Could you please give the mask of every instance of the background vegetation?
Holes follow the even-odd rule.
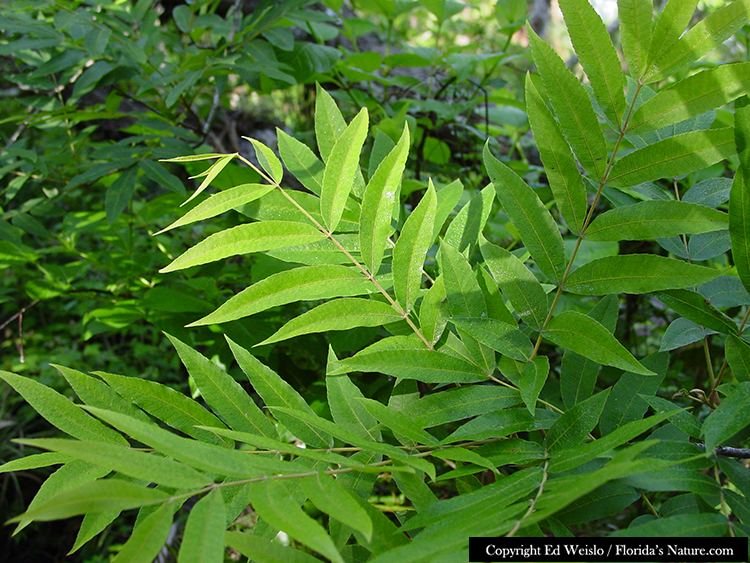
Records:
[[[264,551],[244,537],[268,538],[285,529],[292,547],[330,558],[407,557],[399,543],[367,535],[368,525],[390,532],[399,525],[433,535],[461,497],[492,502],[492,483],[528,475],[530,482],[491,533],[600,535],[632,531],[747,536],[750,469],[713,451],[715,446],[747,448],[750,360],[744,331],[750,303],[745,180],[747,124],[741,97],[748,85],[748,5],[672,1],[652,8],[656,23],[648,41],[634,32],[631,19],[601,22],[585,2],[562,2],[566,18],[542,1],[459,2],[423,0],[230,2],[20,0],[0,5],[2,113],[0,167],[0,343],[4,376],[0,408],[0,503],[5,521],[24,512],[49,474],[59,475],[36,500],[37,507],[85,481],[74,464],[98,464],[60,442],[18,442],[59,435],[49,422],[76,438],[87,440],[55,417],[96,423],[80,409],[70,415],[59,397],[172,428],[206,443],[221,443],[139,400],[110,376],[88,377],[76,369],[165,384],[200,403],[204,426],[236,426],[200,372],[270,408],[292,404],[313,418],[301,421],[272,408],[261,417],[274,423],[266,442],[223,436],[265,451],[283,452],[295,439],[321,448],[353,446],[396,467],[357,484],[335,479],[365,502],[363,528],[347,531],[309,487],[294,497],[310,517],[295,536],[293,523],[276,521],[253,490],[231,498],[213,492],[158,512],[95,512],[60,523],[31,515],[12,539],[13,526],[3,528],[11,561],[65,560],[110,561],[144,520],[167,539],[163,560],[175,559],[190,520],[238,505],[225,557]],[[315,248],[316,263],[277,247],[246,255],[225,254],[158,272],[201,241],[241,224],[303,223],[317,220],[380,285],[310,293],[308,300],[281,299],[243,314],[212,313],[244,289],[304,267],[353,265]],[[435,348],[437,370],[453,361],[470,375],[428,377],[361,355],[390,347],[400,359]],[[290,330],[288,322],[348,298],[372,310],[370,320],[322,320],[318,328]],[[633,283],[587,288],[584,265],[599,262],[612,272],[627,255],[642,255]],[[362,445],[316,424],[347,421],[350,414],[368,421],[361,430],[376,441]],[[176,456],[102,411],[97,415],[141,446]],[[249,373],[247,349],[276,375],[268,391]],[[199,206],[224,210],[160,235],[160,231]],[[605,329],[599,356],[567,333]],[[324,177],[347,169],[352,195],[332,192]],[[343,133],[364,147],[361,154],[330,156]],[[592,127],[578,125],[557,90],[576,98]],[[598,478],[600,486],[561,499],[555,488]],[[240,203],[220,207],[208,195],[240,186]],[[399,193],[390,210],[382,196],[365,205],[382,163],[380,193]],[[357,247],[363,224],[376,225],[375,250]],[[652,17],[651,3],[619,2],[635,18]],[[353,384],[338,390],[352,405],[342,411],[332,387],[345,371]],[[602,92],[623,80],[618,63],[628,70],[626,96]],[[323,525],[333,544],[315,542],[311,520]],[[601,444],[595,455],[571,450],[578,440]],[[697,26],[710,30],[703,44],[681,32]],[[588,45],[581,40],[580,21],[600,33]],[[608,69],[600,62],[615,52],[609,37],[623,55]],[[517,512],[533,498],[540,502],[537,513]],[[445,556],[463,553],[460,543],[443,546]],[[431,412],[439,402],[454,406],[449,415]],[[228,156],[178,161],[176,157],[208,154]],[[425,351],[403,343],[421,335]],[[175,482],[154,482],[175,496]],[[706,99],[690,99],[690,91],[710,91]],[[404,412],[422,425],[404,427]],[[410,557],[434,557],[416,547]],[[128,477],[127,464],[109,469]],[[669,46],[686,59],[669,59]],[[43,449],[59,457],[34,458]]]

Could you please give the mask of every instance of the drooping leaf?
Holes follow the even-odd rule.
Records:
[[[750,7],[745,0],[736,0],[715,10],[681,36],[683,29],[676,32],[679,39],[668,47],[662,46],[657,56],[652,59],[652,64],[645,78],[647,82],[659,80],[687,66],[718,47],[750,20]],[[691,0],[685,3],[694,7],[695,1]],[[677,0],[671,2],[681,4]]]
[[[166,273],[216,261],[227,257],[265,251],[310,243],[324,238],[323,234],[313,226],[308,224],[286,221],[265,221],[240,225],[214,234],[189,249],[159,272]]]
[[[534,416],[536,409],[536,403],[549,374],[549,359],[545,356],[538,356],[524,363],[523,368],[518,381],[521,397],[529,412]]]
[[[678,405],[672,402],[657,396],[641,395],[641,398],[648,403],[653,410],[660,415],[664,413],[670,413],[668,418],[673,425],[685,433],[694,438],[700,438],[702,430],[701,424],[695,416],[688,412],[682,409],[678,409]]]
[[[168,503],[164,503],[147,517],[134,526],[133,532],[112,561],[114,563],[152,563],[166,543],[173,520],[173,511]]]
[[[595,218],[586,230],[586,238],[595,241],[650,240],[665,238],[680,234],[694,234],[726,229],[729,219],[727,214],[709,207],[680,201],[656,201],[652,200],[615,208],[605,212]]]
[[[708,303],[700,293],[684,289],[658,291],[654,295],[665,304],[681,315],[691,320],[699,325],[723,334],[729,334],[736,333],[737,329],[735,322]]]
[[[257,159],[264,171],[270,176],[271,180],[277,184],[281,182],[283,175],[283,169],[282,164],[270,148],[259,141],[248,137],[242,137],[253,145]]]
[[[636,78],[640,77],[646,69],[647,59],[652,33],[652,19],[653,5],[651,0],[618,0],[618,14],[620,26],[620,34],[623,52],[632,76]]]
[[[408,313],[416,300],[421,283],[423,266],[426,252],[432,244],[437,200],[434,186],[430,183],[420,202],[409,216],[406,221],[393,251],[393,260],[392,265],[394,280],[394,288],[397,299]]]
[[[497,192],[504,209],[511,219],[525,245],[541,270],[552,280],[560,281],[565,269],[565,260],[562,238],[557,226],[551,216],[538,197],[528,185],[509,168],[498,160],[490,153],[488,145],[485,145],[483,156],[485,166]]]
[[[211,480],[193,469],[166,458],[142,452],[118,445],[105,443],[51,438],[16,440],[20,443],[63,453],[86,462],[139,479],[176,488],[199,488],[211,484]]]
[[[563,348],[571,350],[598,363],[646,375],[651,375],[655,373],[640,364],[624,346],[603,326],[591,317],[571,310],[562,313],[551,320],[544,332],[544,336]]]
[[[10,520],[10,522],[16,522],[24,520],[43,521],[55,520],[92,512],[101,512],[111,510],[125,510],[142,506],[164,502],[169,498],[165,493],[118,479],[106,479],[87,483],[65,491],[55,496],[31,510]]]
[[[491,244],[486,239],[482,238],[480,248],[486,265],[502,292],[508,299],[520,318],[535,328],[540,328],[545,322],[548,312],[546,293],[537,279],[516,256],[505,249]]]
[[[214,217],[229,210],[238,208],[259,198],[274,189],[274,185],[250,184],[245,184],[224,190],[210,197],[196,206],[179,219],[153,235],[158,235],[175,228]]]
[[[638,374],[631,371],[622,374],[612,388],[607,400],[606,407],[601,417],[599,428],[603,435],[609,434],[618,428],[632,421],[641,419],[647,410],[649,405],[642,396],[654,396],[666,374],[669,356],[663,352],[649,355],[640,362],[646,367],[654,371],[657,375],[648,375]]]
[[[745,93],[750,85],[750,62],[725,64],[694,74],[661,91],[638,108],[629,122],[628,133],[636,135],[666,127],[727,104]]]
[[[227,531],[224,540],[226,545],[259,563],[319,563],[318,559],[298,549],[291,547],[286,547],[277,542],[247,533],[243,533],[234,531]]]
[[[714,334],[716,332],[707,329],[685,318],[680,317],[676,319],[669,325],[664,333],[660,346],[660,351],[670,351],[697,342],[710,334]]]
[[[732,156],[736,153],[733,128],[720,128],[719,129],[701,130],[676,135],[654,143],[648,146],[634,151],[624,156],[615,163],[607,184],[616,187],[627,187],[654,180],[674,177],[703,169]]]
[[[601,365],[570,350],[565,350],[560,369],[560,387],[563,404],[569,409],[592,395]],[[619,301],[615,295],[606,295],[590,310],[588,315],[599,322],[610,332],[614,332],[619,314]]]
[[[529,361],[533,348],[531,342],[516,326],[494,319],[483,317],[453,317],[450,322],[475,339],[480,343],[504,355],[519,361]]]
[[[706,451],[712,451],[717,446],[750,424],[750,411],[747,407],[750,402],[750,382],[743,382],[734,387],[727,397],[723,399],[721,403],[708,417],[703,426],[703,433],[705,437]]]
[[[36,412],[52,424],[64,432],[75,438],[97,442],[106,442],[123,445],[128,443],[122,436],[108,428],[83,411],[79,407],[57,392],[33,379],[0,370],[0,378],[14,388]]]
[[[565,287],[570,292],[582,295],[596,295],[626,293],[640,294],[669,289],[678,289],[700,285],[718,276],[721,271],[655,255],[642,255],[625,255],[600,258],[586,264],[571,273],[567,280]]]
[[[131,166],[124,171],[108,186],[105,198],[105,206],[107,221],[110,223],[114,222],[117,218],[125,209],[130,202],[135,188],[135,182],[138,171],[138,166]]]
[[[726,337],[725,352],[727,361],[735,378],[741,382],[746,382],[750,381],[750,346],[742,340],[731,334]]]
[[[532,54],[557,118],[564,125],[563,130],[570,145],[583,168],[594,180],[600,180],[606,168],[607,152],[604,136],[590,100],[582,84],[566,67],[564,62],[554,50],[535,33],[528,25],[527,30]]]
[[[277,129],[278,146],[281,158],[289,171],[309,190],[319,197],[322,192],[324,165],[317,157],[308,146],[281,130]]]
[[[216,414],[223,419],[230,428],[240,431],[256,433],[268,437],[276,437],[276,431],[269,419],[263,414],[251,398],[241,387],[236,380],[217,365],[195,350],[171,335],[167,334],[186,368],[200,391],[203,398]]]
[[[408,127],[405,127],[401,137],[396,145],[380,164],[365,188],[362,203],[362,209],[360,217],[360,249],[363,260],[373,275],[378,272],[390,232],[394,206],[397,200],[397,195],[408,153],[410,144]]]
[[[224,559],[224,534],[226,527],[226,508],[221,493],[218,489],[214,489],[197,502],[191,509],[185,527],[184,537],[181,543],[177,561],[181,563],[222,563]]]
[[[336,141],[327,160],[323,178],[323,186],[320,201],[320,210],[327,228],[329,232],[334,232],[341,218],[348,197],[354,184],[356,173],[359,169],[359,160],[362,147],[368,131],[368,116],[367,111],[364,107]]]
[[[312,410],[302,397],[285,381],[246,350],[227,337],[227,341],[240,367],[245,373],[255,389],[268,407],[279,406],[289,407],[296,410],[312,414]],[[330,437],[320,433],[316,428],[310,427],[282,414],[279,420],[294,434],[307,443],[316,447],[330,447]]]
[[[606,389],[571,408],[556,421],[549,430],[545,439],[545,448],[551,451],[574,447],[583,441],[598,423],[611,389]]]
[[[534,136],[545,170],[549,184],[561,214],[573,232],[578,234],[583,226],[587,210],[586,189],[575,159],[558,123],[547,107],[545,102],[533,84],[530,73],[527,73],[525,90],[527,111]]]
[[[625,108],[624,81],[619,58],[613,44],[609,33],[604,23],[588,0],[561,0],[560,5],[573,46],[581,64],[588,78],[595,97],[607,117],[615,127],[619,128]]]
[[[329,475],[319,473],[305,478],[301,482],[302,489],[307,497],[313,502],[317,508],[345,524],[357,530],[367,538],[371,539],[373,525],[368,515],[352,497],[351,493],[338,484],[336,480]]]
[[[391,306],[380,301],[358,298],[342,298],[326,302],[289,321],[275,333],[257,345],[264,345],[274,343],[301,335],[332,330],[347,330],[358,327],[375,326],[380,326],[403,320],[402,316],[397,313]]]
[[[56,452],[45,452],[45,453],[26,455],[25,457],[9,461],[0,465],[0,473],[4,473],[14,471],[21,471],[57,465],[66,463],[71,460],[70,456]]]
[[[250,286],[228,300],[212,313],[188,326],[199,326],[227,322],[252,315],[271,308],[302,300],[318,300],[363,294],[374,290],[373,284],[356,269],[339,265],[322,265],[296,268],[272,274]]]
[[[238,154],[234,153],[235,154],[219,155],[216,162],[211,165],[208,169],[201,174],[192,178],[203,177],[202,182],[192,195],[184,202],[180,205],[184,205],[191,201],[206,189],[210,184],[218,175]],[[195,160],[203,160],[207,158],[215,158],[217,155],[195,155],[199,158],[185,157],[165,160],[168,162],[187,162]]]
[[[433,345],[439,341],[447,324],[448,316],[448,308],[445,302],[446,294],[442,276],[439,276],[424,296],[421,303],[419,313],[419,323],[420,329],[427,340]]]
[[[188,397],[167,386],[147,380],[99,372],[94,372],[103,379],[124,398],[131,401],[150,414],[168,425],[197,439],[204,440],[216,444],[233,445],[230,440],[222,441],[213,434],[194,428],[198,425],[224,427],[223,422],[199,404]]]
[[[364,398],[362,393],[346,374],[326,377],[326,385],[328,402],[334,421],[351,432],[356,433],[375,441],[380,440],[380,432],[376,427],[378,422],[357,399]],[[328,361],[329,367],[338,362],[333,349],[329,347],[329,354]]]

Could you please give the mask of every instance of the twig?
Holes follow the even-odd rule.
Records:
[[[21,317],[26,311],[34,306],[39,303],[40,299],[37,299],[19,311],[9,318],[0,326],[0,331],[4,328],[14,320]]]

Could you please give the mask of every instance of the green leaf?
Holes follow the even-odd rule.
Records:
[[[483,237],[480,243],[480,249],[486,264],[492,276],[498,284],[499,288],[511,304],[520,318],[535,328],[541,328],[544,324],[548,313],[547,296],[538,280],[518,258],[505,249],[491,244]]]
[[[238,477],[242,479],[259,477],[271,474],[293,474],[303,471],[307,468],[294,462],[289,462],[249,455],[238,450],[230,449],[182,437],[152,424],[147,424],[119,413],[88,407],[91,412],[128,435],[165,455],[206,473],[224,476]]]
[[[240,367],[247,376],[253,386],[268,407],[288,407],[292,409],[310,414],[314,414],[311,408],[299,394],[285,381],[246,350],[227,337],[227,341],[234,356]],[[331,447],[331,438],[324,433],[320,433],[317,428],[304,424],[300,424],[297,419],[281,414],[279,421],[283,424],[296,436],[306,443],[316,447]]]
[[[641,395],[641,398],[648,403],[651,408],[660,415],[664,413],[669,413],[668,417],[671,423],[685,433],[694,438],[699,438],[702,432],[702,428],[701,424],[696,417],[683,409],[679,409],[677,405],[667,400],[657,396],[653,396]]]
[[[573,272],[568,278],[565,286],[568,291],[582,295],[596,295],[626,293],[638,294],[671,289],[679,289],[703,284],[717,277],[721,271],[655,255],[643,255],[614,256],[597,259],[582,266]]]
[[[280,543],[247,533],[243,533],[231,531],[227,531],[225,535],[225,544],[243,555],[259,563],[319,563],[320,560],[302,551],[289,547],[284,547]]]
[[[322,193],[324,165],[317,157],[308,146],[281,130],[277,128],[277,135],[279,152],[282,159],[287,168],[305,187],[318,196]]]
[[[442,276],[439,276],[424,296],[421,303],[419,313],[419,325],[421,330],[427,341],[434,345],[439,341],[447,324],[448,316],[448,308],[445,303],[446,295],[444,284]]]
[[[392,229],[391,224],[394,207],[398,199],[398,192],[410,146],[409,130],[406,126],[397,144],[382,161],[368,183],[363,194],[362,207],[360,218],[360,248],[363,260],[372,274],[377,274],[381,264],[388,237]]]
[[[552,106],[570,145],[585,171],[595,180],[599,180],[604,173],[607,159],[607,150],[604,136],[590,100],[582,84],[566,67],[564,62],[554,50],[545,42],[527,24],[527,29],[531,51]]]
[[[557,455],[551,462],[549,468],[549,473],[560,473],[569,471],[631,440],[680,411],[671,410],[667,412],[663,412],[648,418],[631,422],[592,442],[576,446],[559,451]]]
[[[294,268],[273,274],[259,281],[232,297],[212,313],[203,318],[188,325],[189,327],[223,323],[253,315],[271,308],[303,300],[320,300],[368,293],[374,290],[373,284],[356,269],[339,265],[324,265]]]
[[[460,180],[455,180],[449,184],[443,186],[437,190],[437,203],[435,224],[435,228],[433,234],[433,239],[438,237],[446,220],[459,202],[464,191],[463,186]],[[454,223],[458,220],[458,215],[462,215],[466,207],[465,205],[451,223],[449,229],[453,227]],[[466,212],[464,225],[468,222],[469,208]],[[483,189],[481,193],[485,193]]]
[[[726,229],[729,219],[727,214],[709,207],[680,201],[660,201],[650,200],[609,210],[596,217],[586,230],[586,238],[593,241],[650,240],[669,237],[680,234],[695,234]]]
[[[137,523],[134,527],[133,532],[111,563],[152,563],[164,546],[171,528],[173,516],[173,511],[168,503],[165,503],[143,520]]]
[[[736,380],[740,382],[746,382],[750,381],[750,346],[742,340],[730,334],[727,338],[725,345],[725,352],[727,361]]]
[[[535,407],[540,393],[543,387],[546,382],[550,367],[549,360],[546,356],[538,356],[524,364],[523,369],[518,381],[521,397],[529,412],[533,417],[536,411]]]
[[[153,235],[158,235],[177,227],[208,219],[256,200],[274,189],[274,185],[250,184],[244,184],[224,190],[210,197],[197,205],[182,217],[168,226]]]
[[[27,455],[22,458],[12,460],[0,465],[0,473],[4,473],[14,471],[22,471],[32,469],[47,467],[53,465],[63,464],[71,461],[71,457],[57,452],[44,452],[46,453]]]
[[[124,399],[112,388],[99,379],[87,374],[62,366],[49,364],[60,372],[82,401],[87,405],[120,412],[147,422],[150,418],[130,402]]]
[[[372,399],[362,398],[357,398],[356,401],[363,405],[369,414],[374,417],[383,425],[395,432],[398,436],[402,436],[415,443],[420,444],[436,444],[438,440],[408,418],[398,411]]]
[[[253,433],[268,437],[275,437],[277,433],[271,422],[260,410],[252,399],[232,376],[204,356],[171,335],[166,334],[177,351],[188,372],[192,377],[208,406],[234,430]]]
[[[257,159],[263,169],[270,177],[274,183],[279,184],[283,177],[283,166],[271,149],[259,141],[248,137],[241,137],[250,142],[254,147]]]
[[[678,123],[713,109],[720,107],[745,94],[750,86],[750,63],[740,63],[724,64],[692,75],[672,85],[644,103],[634,114],[628,125],[628,134],[640,134]]]
[[[633,537],[637,538],[656,537],[661,538],[668,537],[672,538],[679,537],[723,537],[726,533],[728,523],[725,516],[718,514],[685,514],[656,519],[610,534],[614,537]]]
[[[346,128],[346,124],[341,113],[332,97],[318,84],[316,84],[315,119],[315,129],[316,139],[321,157],[326,164],[337,140],[342,134]]]
[[[49,438],[51,439],[14,440],[20,443],[63,453],[86,462],[139,479],[176,488],[186,489],[203,487],[212,483],[210,479],[191,468],[171,460],[153,454],[149,454],[118,445],[99,442],[80,441]]]
[[[284,248],[292,246],[305,244],[322,239],[324,235],[315,227],[302,223],[286,221],[266,221],[240,225],[214,234],[194,246],[160,270],[160,273],[166,273],[216,261],[227,257]]]
[[[325,225],[330,232],[334,232],[341,218],[348,197],[354,184],[356,173],[359,169],[359,160],[362,147],[368,131],[368,116],[366,108],[363,108],[337,140],[326,163],[323,179],[323,185],[320,202],[320,209]]]
[[[580,524],[604,518],[621,512],[641,497],[636,489],[618,481],[610,482],[583,496],[556,514],[556,518],[566,525]]]
[[[353,356],[340,361],[341,372],[348,371],[377,372],[396,377],[421,381],[429,383],[467,383],[479,381],[486,377],[480,367],[464,359],[434,350],[427,349],[420,342],[410,339],[404,340],[391,338],[379,342],[359,352]],[[339,372],[338,368],[334,374]]]
[[[147,178],[155,182],[160,186],[184,196],[185,192],[185,188],[181,180],[176,176],[170,173],[163,165],[148,159],[144,159],[139,162],[140,167],[144,172]]]
[[[422,277],[422,268],[424,263],[425,255],[432,244],[437,200],[434,186],[430,183],[427,190],[419,203],[406,220],[393,250],[393,256],[392,267],[394,279],[394,288],[397,299],[408,313],[417,299]]]
[[[684,289],[678,289],[658,292],[654,294],[659,300],[679,314],[689,319],[699,325],[723,334],[732,334],[737,332],[737,326],[734,321],[713,307],[700,293]]]
[[[583,227],[587,209],[586,189],[575,159],[559,125],[534,85],[530,73],[527,73],[525,90],[527,111],[534,136],[555,201],[561,214],[572,231],[577,234]]]
[[[457,447],[437,451],[433,454],[440,459],[459,461],[473,464],[488,469],[499,476],[499,472],[493,463],[487,459],[473,451],[466,448]]]
[[[734,387],[727,397],[723,399],[720,405],[708,416],[703,425],[703,431],[707,451],[712,451],[719,445],[750,424],[750,411],[747,407],[750,402],[750,382],[743,382]]]
[[[696,9],[697,0],[668,0],[662,11],[659,15],[653,30],[648,52],[647,63],[640,76],[647,78],[663,67],[659,59],[664,58],[664,54],[669,53],[673,46],[684,32]]]
[[[117,444],[127,444],[126,440],[120,435],[90,416],[62,395],[50,388],[32,379],[0,370],[0,378],[14,388],[36,412],[57,428],[75,438],[97,442],[107,442]]]
[[[562,348],[571,350],[598,363],[646,375],[654,375],[654,373],[640,364],[632,355],[607,329],[594,319],[589,316],[571,310],[562,313],[552,319],[544,332],[544,336]]]
[[[566,409],[569,409],[592,395],[601,365],[570,350],[565,350],[560,369],[560,380],[561,396]],[[604,297],[588,312],[589,316],[598,321],[610,332],[614,332],[619,314],[619,303],[617,297],[612,294]]]
[[[302,489],[305,494],[317,508],[350,527],[359,531],[370,541],[372,537],[373,524],[368,515],[353,498],[351,493],[344,488],[330,475],[318,473],[301,480]]]
[[[189,202],[207,188],[210,184],[218,175],[238,154],[220,155],[216,162],[205,171],[199,175],[192,178],[202,177],[204,178],[199,186],[196,190],[186,201],[181,204],[182,207]],[[196,155],[196,157],[181,157],[181,159],[169,159],[166,161],[175,162],[185,162],[195,160],[202,160],[208,158],[215,158],[217,155]]]
[[[745,0],[738,0],[715,10],[682,35],[683,28],[677,32],[678,40],[666,46],[662,45],[657,57],[652,58],[652,64],[645,78],[647,83],[662,79],[694,62],[721,45],[750,20],[750,7]],[[688,4],[692,4],[694,9],[695,1],[691,0]],[[681,4],[677,0],[671,2]]]
[[[750,291],[750,190],[746,178],[750,178],[750,105],[746,96],[735,101],[735,132],[740,160],[740,167],[735,174],[730,193],[729,210],[730,220],[729,229],[732,246],[732,256],[740,279],[745,289]]]
[[[653,354],[643,359],[642,365],[656,372],[656,376],[650,376],[628,372],[621,375],[613,387],[607,401],[605,410],[601,418],[599,427],[601,434],[606,435],[629,422],[641,419],[647,410],[649,405],[642,397],[647,396],[654,396],[658,390],[666,373],[669,358],[668,354],[662,352]]]
[[[224,559],[224,533],[226,529],[226,511],[221,491],[214,489],[193,506],[188,517],[177,561],[181,563],[222,563]]]
[[[619,58],[613,44],[609,33],[604,23],[588,0],[560,0],[560,5],[573,46],[581,64],[588,78],[595,98],[614,127],[619,128],[625,110],[624,79]]]
[[[275,528],[282,530],[296,540],[337,563],[343,563],[343,560],[330,537],[325,531],[320,524],[308,516],[293,499],[289,497],[284,485],[278,481],[268,480],[264,483],[259,483],[253,486],[252,501],[253,507],[262,518]]]
[[[715,331],[710,331],[699,325],[685,318],[679,317],[669,325],[662,338],[660,346],[660,351],[670,351],[699,341],[711,334],[715,333]]]
[[[668,467],[646,472],[628,477],[625,482],[640,489],[648,491],[687,491],[696,493],[709,497],[715,497],[718,501],[719,485],[715,479],[697,470],[687,468],[683,466],[677,467]]]
[[[562,238],[555,222],[534,191],[513,171],[494,157],[490,152],[486,143],[483,154],[484,163],[503,207],[521,236],[522,240],[539,267],[551,280],[560,281],[565,270],[565,259]]]
[[[494,319],[483,317],[453,317],[450,322],[475,339],[480,343],[515,360],[522,361],[528,361],[533,350],[533,346],[527,337],[516,326]]]
[[[605,390],[577,404],[562,415],[550,428],[545,439],[545,448],[550,451],[560,450],[573,447],[583,442],[598,423],[611,389]]]
[[[488,185],[465,204],[451,222],[444,236],[444,241],[464,253],[468,247],[472,247],[476,244],[489,217],[496,192],[492,185]],[[438,213],[438,219],[434,225],[438,232],[442,224],[441,217]],[[438,193],[438,207],[440,204],[442,189]]]
[[[479,385],[460,387],[427,395],[411,404],[403,410],[402,414],[412,420],[423,428],[429,428],[487,413],[516,406],[522,402],[519,392],[513,388]]]
[[[110,223],[114,222],[130,202],[135,188],[135,182],[138,171],[138,166],[131,166],[124,171],[112,182],[107,189],[105,199],[105,206],[107,221]]]
[[[364,398],[358,387],[352,383],[347,374],[335,376],[326,376],[326,384],[328,403],[334,421],[351,432],[376,441],[381,439],[380,431],[375,428],[379,422],[374,418],[357,399]],[[333,349],[329,347],[328,366],[333,366],[338,360],[334,354]]]
[[[118,479],[106,479],[84,484],[60,493],[36,507],[8,521],[17,522],[24,520],[43,521],[57,520],[92,512],[102,512],[112,510],[125,510],[142,506],[164,502],[169,498],[167,494],[156,490],[137,485]]]
[[[615,187],[627,187],[654,180],[679,176],[704,169],[734,155],[736,151],[733,128],[726,128],[699,130],[672,136],[627,154],[616,162],[608,179],[608,185]]]
[[[750,498],[750,470],[745,467],[740,462],[720,456],[717,459],[718,464],[722,471],[746,498]]]
[[[651,0],[618,0],[618,13],[620,28],[620,35],[623,53],[627,62],[631,75],[636,78],[642,76],[646,69],[648,52],[651,41],[652,31],[652,19],[653,5]]]
[[[391,306],[380,301],[357,298],[341,298],[324,303],[289,321],[270,337],[259,343],[255,346],[265,345],[289,339],[301,335],[332,330],[347,330],[358,327],[365,327],[380,326],[403,320],[402,316],[397,313]]]
[[[171,388],[161,384],[147,380],[99,372],[94,373],[101,377],[121,396],[137,405],[148,413],[170,426],[195,438],[217,444],[234,445],[230,440],[221,441],[213,434],[194,428],[198,425],[223,428],[224,424],[219,419],[193,400]]]

